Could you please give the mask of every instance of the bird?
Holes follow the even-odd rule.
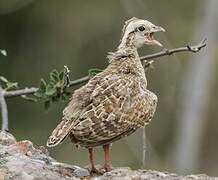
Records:
[[[116,141],[128,136],[136,131],[136,130],[145,126],[150,122],[154,115],[158,100],[156,95],[147,89],[147,80],[145,75],[145,71],[140,60],[137,49],[145,45],[155,45],[162,46],[162,44],[154,38],[154,33],[161,31],[165,32],[164,28],[153,24],[147,20],[134,17],[126,21],[122,30],[120,43],[114,52],[108,53],[109,64],[104,70],[93,77],[83,86],[74,91],[67,106],[63,109],[63,116],[61,121],[53,131],[48,139],[47,144],[48,147],[53,147],[59,144],[65,139],[69,137],[72,143],[79,147],[83,147],[88,149],[89,159],[91,166],[91,172],[96,173],[100,171],[94,165],[93,148],[97,146],[102,146],[104,151],[104,156],[105,162],[103,168],[105,173],[112,170],[112,165],[110,155],[110,145]]]

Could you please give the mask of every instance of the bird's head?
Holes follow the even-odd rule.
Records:
[[[162,31],[165,32],[164,28],[157,26],[146,20],[140,19],[134,17],[125,22],[122,32],[121,42],[118,48],[118,49],[132,47],[139,48],[143,45],[155,45],[162,46],[162,44],[156,40],[154,38],[154,33]]]

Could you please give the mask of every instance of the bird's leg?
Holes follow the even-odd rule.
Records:
[[[110,144],[105,144],[107,145],[103,145],[104,153],[105,164],[104,165],[105,171],[107,172],[111,170],[112,170],[112,165],[110,155],[110,151],[109,147],[110,149]]]
[[[91,165],[91,169],[90,173],[102,174],[100,171],[95,168],[93,154],[93,148],[89,147],[88,150],[89,154],[89,158]]]

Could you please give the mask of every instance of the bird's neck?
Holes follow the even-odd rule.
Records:
[[[117,70],[121,72],[125,69],[129,69],[133,74],[136,74],[146,81],[145,72],[140,60],[140,58],[138,54],[137,48],[134,43],[134,34],[129,34],[129,36],[125,37],[125,34],[121,41],[120,45],[118,47],[116,52],[109,54],[108,58],[109,58],[110,61],[112,66],[113,66],[118,69]],[[144,83],[147,84],[147,83],[148,82]]]
[[[129,73],[134,74],[137,76],[135,77],[140,77],[141,81],[144,85],[145,87],[147,86],[147,82],[144,69],[141,63],[140,58],[138,54],[137,48],[134,44],[134,37],[135,36],[131,35],[127,37],[128,38],[123,37],[120,44],[117,49],[118,50],[113,53],[109,53],[108,55],[109,63],[110,61],[109,69],[116,69],[117,72],[122,73]]]
[[[145,72],[143,67],[138,53],[137,48],[133,48],[126,46],[122,48],[118,48],[118,49],[116,52],[109,54],[108,58],[109,58],[111,66],[110,64],[110,68],[111,67],[118,70],[118,72],[129,71],[133,74],[135,74],[142,77],[146,79],[145,76]]]
[[[147,85],[147,80],[145,75],[145,71],[143,67],[138,54],[136,50],[135,52],[131,52],[131,54],[122,56],[120,56],[116,54],[112,55],[113,57],[110,59],[111,61],[110,65],[108,67],[108,71],[110,72],[112,71],[119,74],[119,73],[124,74],[130,74],[134,75],[135,78],[138,78],[137,81],[139,80],[144,86],[145,88]]]
[[[117,49],[117,52],[128,52],[126,53],[130,52],[128,53],[134,52],[136,51],[137,53],[137,49],[134,43],[134,34],[128,34],[123,36]]]
[[[109,51],[107,58],[109,59],[109,63],[110,62],[114,61],[119,60],[125,57],[130,57],[130,56],[134,57],[138,57],[138,54],[137,49],[133,42],[134,38],[133,35],[130,35],[126,37],[125,35],[124,35],[120,42],[119,46],[118,46],[116,51],[112,53],[110,52]]]
[[[139,61],[140,64],[139,56],[138,53],[137,48],[134,43],[134,34],[131,34],[125,35],[125,33],[121,40],[119,46],[118,46],[116,51],[112,53],[109,53],[108,56],[109,62],[118,61],[125,58],[126,57],[130,57],[126,59],[128,59],[132,61],[133,59],[133,63],[136,63],[136,61]]]

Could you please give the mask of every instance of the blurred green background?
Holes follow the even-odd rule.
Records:
[[[150,125],[146,127],[147,143],[146,168],[174,172],[182,174],[193,173],[205,173],[218,176],[218,100],[217,96],[218,86],[217,59],[218,31],[218,14],[216,9],[218,1],[214,0],[185,0],[181,1],[167,0],[162,1],[144,0],[94,0],[90,1],[80,0],[36,0],[0,0],[0,49],[7,49],[8,57],[0,57],[0,74],[13,81],[17,81],[21,87],[38,86],[39,79],[48,77],[49,72],[54,68],[61,70],[65,64],[71,69],[71,80],[84,76],[90,68],[105,68],[108,63],[106,57],[108,51],[114,51],[118,45],[122,27],[125,21],[134,16],[148,20],[165,28],[167,32],[155,35],[166,48],[172,48],[186,45],[190,43],[196,44],[204,38],[208,37],[208,46],[197,54],[185,53],[162,57],[154,65],[154,69],[147,70],[148,89],[156,93],[159,99],[158,107],[155,116]],[[28,102],[18,97],[8,99],[10,133],[11,131],[18,140],[27,139],[38,145],[45,145],[47,138],[61,119],[63,109],[67,102],[60,102],[53,104],[49,110],[45,111],[42,103],[34,103]],[[114,166],[128,166],[134,169],[140,168],[142,163],[142,131],[139,130],[133,135],[112,145],[112,160]],[[52,156],[60,161],[83,166],[88,164],[87,153],[85,149],[77,149],[67,140],[63,144],[49,150]],[[140,56],[160,51],[162,48],[146,46],[139,50]],[[97,163],[102,163],[103,159],[102,148],[96,148],[95,153]],[[72,87],[72,91],[78,87]]]

